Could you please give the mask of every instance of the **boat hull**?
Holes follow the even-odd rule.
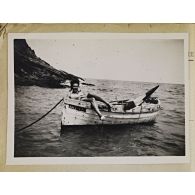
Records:
[[[61,121],[62,127],[65,126],[71,126],[98,125],[129,125],[133,124],[150,123],[154,122],[156,119],[159,111],[158,106],[160,105],[155,105],[155,108],[151,109],[151,105],[148,110],[148,108],[144,108],[140,106],[127,112],[120,112],[116,111],[112,112],[101,110],[102,115],[105,115],[105,119],[104,120],[100,120],[100,119],[96,112],[88,107],[84,107],[76,105],[63,103],[65,104],[64,105],[62,111],[62,116]]]

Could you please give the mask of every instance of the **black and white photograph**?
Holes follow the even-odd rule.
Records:
[[[142,164],[147,163],[184,163],[188,158],[188,61],[187,57],[188,51],[188,36],[184,33],[132,33],[21,33],[10,33],[8,46],[9,78],[9,110],[7,148],[7,164],[21,164],[106,163]]]

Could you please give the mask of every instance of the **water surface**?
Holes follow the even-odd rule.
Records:
[[[160,113],[156,121],[153,125],[138,125],[119,127],[100,128],[96,127],[92,129],[88,128],[82,128],[71,131],[65,131],[61,132],[60,119],[62,106],[60,105],[42,120],[20,133],[15,133],[15,157],[55,157],[110,156],[180,156],[185,155],[185,129],[184,94],[184,85],[174,84],[160,84],[159,88],[154,95],[160,98],[163,109]],[[62,97],[68,93],[68,89],[57,89],[43,88],[35,86],[16,86],[15,91],[15,131],[25,126],[39,118],[58,102]],[[149,89],[157,85],[156,83],[149,83],[122,81],[94,80],[87,80],[96,86],[82,86],[82,91],[87,94],[89,92],[97,94],[104,98],[106,101],[134,98],[145,93]]]

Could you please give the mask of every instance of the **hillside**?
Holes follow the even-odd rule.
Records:
[[[29,86],[34,85],[44,87],[57,88],[61,87],[60,83],[66,81],[66,80],[79,79],[79,77],[75,76],[64,71],[58,70],[53,67],[43,60],[37,56],[36,55],[34,50],[30,48],[25,39],[15,39],[14,42],[14,69],[15,81],[15,85],[27,85]]]

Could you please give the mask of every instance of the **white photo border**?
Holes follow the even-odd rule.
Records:
[[[189,101],[189,73],[188,52],[189,46],[188,33],[98,33],[79,33],[73,32],[69,33],[63,32],[65,33],[8,33],[8,110],[7,133],[7,140],[6,163],[8,165],[31,165],[68,164],[167,164],[172,163],[177,164],[190,163],[190,142],[189,132],[190,134],[189,117],[190,108]],[[13,40],[16,39],[74,39],[92,39],[96,38],[109,39],[149,39],[184,39],[184,70],[185,78],[184,76],[185,94],[185,156],[157,156],[153,157],[149,156],[130,157],[14,157],[14,139],[15,127],[14,122],[15,114],[14,110],[15,106],[14,92],[15,88],[14,81],[14,49]]]

